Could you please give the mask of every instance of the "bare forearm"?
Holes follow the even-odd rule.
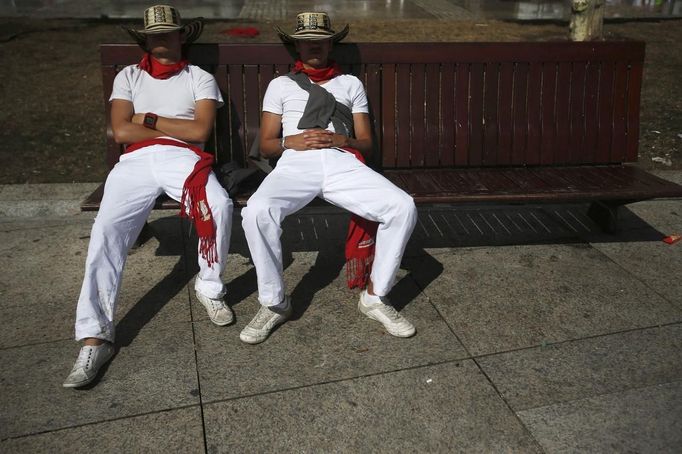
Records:
[[[362,155],[367,158],[371,156],[373,149],[372,142],[372,138],[358,139],[352,138],[348,138],[348,145],[346,146],[356,149],[361,152]]]
[[[206,142],[209,136],[211,129],[200,122],[195,120],[167,118],[159,116],[156,125],[156,130],[160,132],[164,135],[188,142],[201,143]]]
[[[159,137],[164,134],[156,130],[147,128],[141,125],[130,122],[123,122],[113,127],[114,139],[118,144],[130,144]]]
[[[282,146],[282,139],[278,138],[271,139],[267,139],[261,138],[260,145],[260,151],[262,156],[268,158],[274,158],[279,157],[282,153],[284,149]]]

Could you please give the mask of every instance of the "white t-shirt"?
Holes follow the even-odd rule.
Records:
[[[189,65],[177,74],[167,79],[156,79],[135,65],[130,65],[121,70],[115,77],[110,101],[114,99],[123,99],[133,103],[135,113],[144,113],[151,112],[164,117],[182,119],[194,119],[196,101],[203,99],[212,99],[218,101],[218,107],[223,106],[223,100],[219,89],[214,77],[209,73],[194,65]]]
[[[298,123],[303,115],[309,96],[308,92],[299,87],[297,83],[286,76],[281,76],[272,80],[268,86],[263,101],[263,110],[275,114],[282,115],[283,137],[304,132],[297,128]],[[344,74],[335,77],[321,86],[331,93],[339,103],[346,105],[354,113],[369,113],[366,94],[361,81],[356,76]],[[326,129],[336,133],[331,121]]]

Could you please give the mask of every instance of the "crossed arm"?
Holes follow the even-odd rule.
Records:
[[[207,141],[214,124],[216,113],[217,101],[209,99],[203,99],[196,102],[194,119],[178,119],[159,116],[156,125],[156,129],[151,129],[142,125],[145,113],[135,113],[133,105],[129,100],[113,99],[111,107],[111,125],[116,143],[123,144],[129,144],[162,136],[172,137],[186,142],[197,143],[202,143]]]
[[[322,129],[311,129],[295,135],[286,136],[286,147],[299,151],[335,147],[351,147],[360,151],[366,158],[372,153],[372,142],[369,115],[364,113],[353,113],[355,138],[351,138]],[[261,121],[260,136],[260,142],[261,154],[267,158],[278,157],[283,151],[279,137],[282,126],[280,115],[269,112],[263,112]]]

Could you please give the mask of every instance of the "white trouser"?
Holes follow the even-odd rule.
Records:
[[[242,212],[243,226],[257,274],[259,297],[260,304],[270,306],[280,303],[284,297],[283,268],[281,241],[281,224],[285,217],[301,209],[317,196],[366,219],[380,223],[377,234],[375,256],[371,276],[374,291],[377,295],[385,296],[393,286],[405,247],[416,223],[417,213],[413,200],[410,196],[385,178],[360,162],[352,154],[335,149],[306,151],[285,150],[276,167],[263,181]]]
[[[189,149],[162,145],[153,145],[122,156],[107,177],[104,193],[92,230],[85,267],[85,275],[77,307],[75,334],[76,340],[91,337],[114,341],[114,316],[123,268],[130,248],[138,236],[154,205],[156,198],[163,193],[176,200],[180,201],[184,183],[199,157]],[[213,214],[216,231],[218,262],[209,267],[199,253],[199,272],[195,282],[196,290],[213,299],[224,296],[224,287],[220,277],[228,254],[233,203],[212,172],[206,186],[207,200]]]

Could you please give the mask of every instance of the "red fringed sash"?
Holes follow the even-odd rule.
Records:
[[[181,207],[180,216],[189,218],[194,223],[199,239],[199,251],[201,255],[207,262],[209,267],[218,261],[216,238],[216,229],[214,224],[211,210],[206,197],[206,185],[214,159],[212,154],[203,151],[197,147],[170,139],[156,138],[135,143],[126,147],[126,154],[151,145],[167,145],[190,149],[200,157],[193,169],[184,182],[181,200]]]

